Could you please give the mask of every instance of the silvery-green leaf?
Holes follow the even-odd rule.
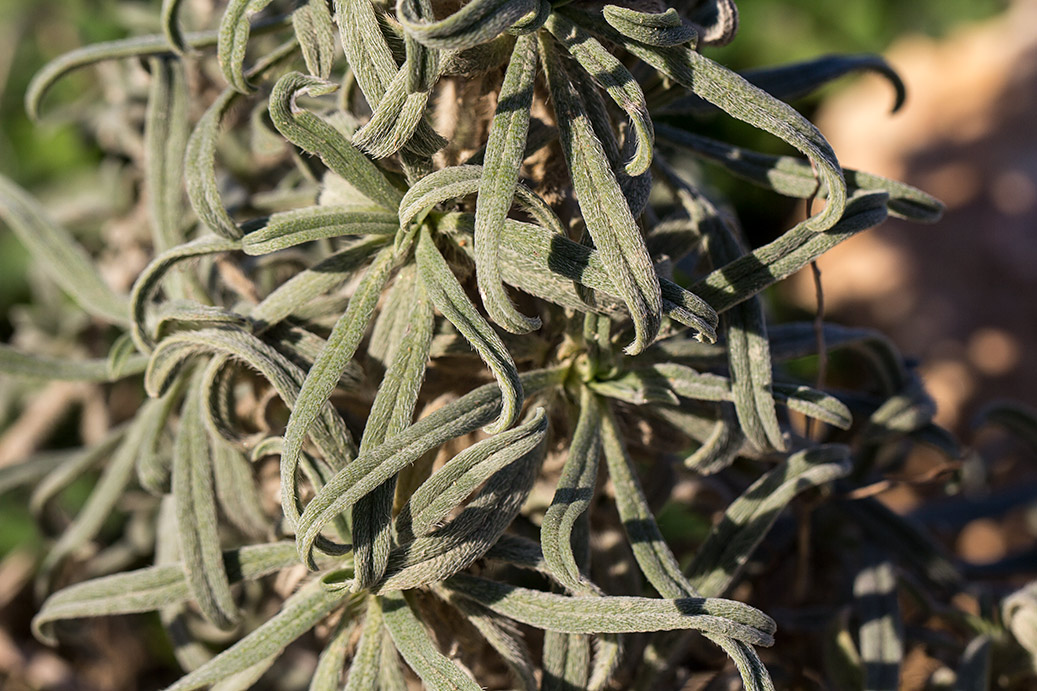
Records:
[[[896,587],[896,577],[892,563],[881,558],[876,548],[867,550],[868,562],[856,576],[853,586],[856,613],[859,621],[860,654],[865,676],[865,688],[877,691],[895,691],[900,688],[900,670],[905,652],[903,639],[904,635]]]
[[[187,86],[183,64],[180,60],[155,57],[149,60],[152,81],[149,94],[144,133],[146,145],[145,182],[153,238],[157,252],[168,250],[184,241],[182,230],[184,210],[183,197],[184,159],[189,131]]]
[[[230,0],[225,10],[220,23],[217,51],[222,72],[227,81],[233,88],[242,93],[248,93],[253,90],[244,72],[243,64],[251,29],[251,18],[269,5],[272,0]]]
[[[825,84],[848,74],[865,71],[870,71],[884,76],[895,89],[895,101],[891,112],[897,112],[906,101],[906,87],[898,74],[881,56],[872,54],[846,55],[824,55],[807,61],[775,67],[747,70],[741,74],[745,79],[783,101],[791,102],[808,95]]]
[[[170,489],[169,484],[172,462],[171,454],[163,448],[163,442],[174,408],[181,400],[189,378],[184,374],[177,378],[158,399],[159,405],[146,407],[138,414],[144,427],[141,436],[136,465],[137,479],[142,488],[157,496],[167,495]]]
[[[776,401],[783,403],[790,409],[844,430],[849,429],[852,424],[852,415],[846,405],[834,397],[806,386],[780,383],[774,383],[773,392]]]
[[[92,447],[76,450],[62,462],[60,466],[47,473],[34,486],[28,505],[31,512],[39,516],[46,503],[56,496],[86,472],[102,461],[108,459],[125,437],[126,428],[119,428],[108,433],[105,438]],[[46,456],[40,460],[44,469],[48,465]],[[30,457],[30,462],[38,459]]]
[[[485,484],[460,512],[447,523],[442,522],[448,511],[458,505],[449,506],[443,497],[436,497],[427,508],[413,507],[417,512],[415,528],[420,531],[413,540],[400,544],[390,555],[385,578],[377,587],[380,593],[398,589],[406,590],[442,580],[466,568],[484,555],[511,523],[526,500],[535,480],[545,451],[544,442],[547,426],[545,411],[539,407],[527,423],[495,436],[505,438],[494,446],[500,449],[457,480],[445,494],[463,498],[479,485],[474,480],[489,475]],[[436,519],[430,531],[429,517]],[[476,456],[483,456],[484,449]],[[489,474],[494,467],[499,469]]]
[[[733,661],[740,674],[745,691],[775,691],[775,687],[769,673],[753,647],[741,641],[705,632],[703,636],[721,647]]]
[[[279,79],[271,93],[269,109],[273,123],[283,135],[306,152],[318,156],[329,169],[341,177],[371,200],[390,210],[396,210],[403,195],[385,176],[379,168],[350,143],[342,133],[322,118],[296,105],[296,98],[301,94],[320,95],[328,93],[337,88],[336,84],[295,72],[291,72]]]
[[[169,53],[171,46],[167,35],[146,35],[92,44],[66,53],[49,62],[38,72],[34,75],[26,91],[24,102],[26,111],[32,120],[37,120],[39,116],[39,108],[43,98],[49,90],[59,79],[73,70],[103,61],[130,58],[142,58]],[[193,50],[211,47],[217,44],[218,34],[215,30],[184,34],[184,44]],[[275,21],[266,26],[266,30],[278,28],[283,25],[283,21]]]
[[[371,408],[360,445],[360,454],[380,445],[387,438],[398,434],[411,424],[421,385],[423,381],[433,334],[434,316],[432,305],[420,282],[412,280],[413,291],[409,296],[408,312],[402,321],[400,337],[390,350],[389,363]],[[396,482],[392,478],[358,502],[352,512],[354,567],[357,589],[366,589],[383,577],[389,559],[392,539],[391,528]]]
[[[697,597],[698,594],[681,572],[677,559],[666,543],[649,506],[633,466],[633,462],[609,404],[599,399],[594,403],[600,408],[602,448],[612,482],[615,489],[616,507],[638,566],[655,589],[665,598]]]
[[[773,644],[774,621],[761,612],[743,603],[722,599],[689,597],[672,599],[656,599],[622,596],[566,596],[509,585],[466,574],[456,574],[443,584],[459,596],[473,600],[502,615],[539,629],[577,634],[624,633],[689,629],[724,635],[750,644],[768,646]]]
[[[484,170],[482,166],[470,164],[443,168],[428,175],[412,185],[400,206],[400,228],[405,228],[436,205],[452,199],[457,199],[479,192]],[[566,235],[565,228],[554,212],[541,197],[520,182],[515,185],[515,201],[541,226],[552,234]],[[471,235],[474,227],[467,215],[451,213],[440,219],[436,228],[449,234],[461,232]],[[402,245],[403,240],[398,238],[395,244]],[[511,223],[511,219],[505,219],[505,224]]]
[[[580,388],[579,415],[569,448],[567,457],[557,484],[551,504],[546,511],[541,524],[541,544],[545,560],[560,582],[571,591],[577,591],[585,587],[585,576],[581,574],[573,546],[573,530],[578,518],[587,511],[594,493],[601,449],[600,425],[600,410],[588,389]]]
[[[360,639],[348,668],[348,676],[344,691],[365,691],[372,688],[377,688],[384,638],[384,623],[381,598],[370,596],[367,600],[367,604]]]
[[[453,50],[441,51],[441,56],[438,68],[440,77],[449,76],[472,77],[500,67],[506,63],[513,50],[514,40],[512,36],[505,34],[485,43],[462,50]]]
[[[397,592],[381,596],[383,614],[385,625],[403,658],[431,691],[479,691],[482,687],[476,683],[453,662],[437,649],[422,622],[402,593]]]
[[[429,91],[438,79],[440,50],[429,49],[411,36],[405,36],[405,65],[409,68],[408,74],[407,91],[412,92]],[[409,15],[416,17],[420,20],[434,20],[434,9],[430,0],[403,0],[403,4],[407,5]]]
[[[806,227],[816,232],[831,229],[843,216],[847,201],[846,186],[838,161],[830,146],[814,125],[791,107],[748,82],[744,78],[685,46],[665,48],[644,46],[614,33],[605,22],[581,11],[579,19],[612,34],[627,50],[669,78],[736,118],[779,137],[806,155],[815,167],[821,184],[828,188],[828,203],[822,212],[805,222]],[[567,8],[562,13],[573,12]]]
[[[157,341],[162,340],[166,335],[187,329],[211,327],[220,328],[233,328],[251,331],[251,324],[245,316],[227,309],[186,300],[169,300],[159,304],[154,323],[153,333]]]
[[[565,691],[569,689],[586,689],[587,685],[591,653],[590,636],[579,634],[568,634],[551,631],[546,631],[544,636],[543,671],[543,679],[540,689],[544,691]]]
[[[215,492],[223,517],[245,535],[255,539],[268,537],[271,531],[271,522],[263,510],[258,488],[253,473],[252,465],[240,451],[221,439],[213,438],[210,441],[212,448],[213,472]]]
[[[377,12],[384,18],[384,9],[375,8],[370,0],[333,0],[342,43],[348,62],[370,108],[376,115],[382,110],[380,127],[394,125],[387,118],[399,106],[381,105],[394,80],[398,79],[397,90],[393,98],[398,101],[402,96],[403,103],[411,117],[417,119],[412,131],[413,137],[407,136],[404,141],[410,140],[405,149],[409,151],[413,142],[415,152],[433,152],[441,148],[444,142],[421,116],[429,95],[427,91],[409,93],[407,87],[413,65],[405,65],[401,71],[383,33]]]
[[[903,388],[889,396],[870,417],[865,428],[861,433],[864,442],[876,446],[919,430],[931,423],[936,413],[936,403],[925,389],[922,379],[912,371],[911,377]]]
[[[474,246],[477,278],[481,298],[491,319],[512,333],[526,333],[540,328],[541,320],[522,315],[513,305],[503,286],[499,263],[501,228],[513,201],[524,154],[532,103],[537,62],[536,38],[530,34],[518,38],[502,84],[495,113],[490,127],[475,214]]]
[[[309,74],[322,79],[329,79],[335,54],[335,30],[327,0],[310,0],[292,14],[292,22]]]
[[[583,102],[571,83],[561,56],[545,37],[540,37],[540,44],[544,69],[547,74],[564,152],[573,182],[573,187],[589,231],[605,267],[614,293],[618,293],[627,306],[635,327],[635,339],[627,348],[628,354],[636,354],[644,350],[654,339],[661,323],[662,303],[659,281],[641,235],[590,121]]]
[[[761,153],[697,135],[665,124],[660,124],[655,128],[660,139],[719,165],[732,174],[750,182],[773,190],[783,195],[807,199],[815,196],[819,199],[825,199],[828,187],[818,185],[818,181],[809,161],[789,156],[777,156]],[[843,168],[848,191],[862,190],[885,191],[890,195],[887,204],[889,215],[918,222],[936,222],[942,215],[945,206],[932,196],[909,185],[865,172]]]
[[[373,112],[399,68],[390,48],[382,33],[373,3],[368,0],[332,0],[340,33],[341,43],[354,76]]]
[[[239,99],[239,92],[228,88],[210,105],[196,125],[188,141],[185,157],[185,182],[191,206],[204,226],[221,237],[232,239],[240,238],[242,231],[231,217],[223,203],[216,175],[216,151],[223,117]]]
[[[433,584],[432,589],[437,595],[457,608],[468,622],[474,627],[500,656],[510,670],[513,681],[519,691],[535,691],[537,687],[535,672],[535,666],[521,631],[515,623],[474,602],[455,596],[440,586]]]
[[[15,488],[30,485],[36,485],[41,479],[55,472],[61,472],[64,467],[80,463],[88,450],[76,448],[57,451],[47,451],[34,454],[22,461],[0,468],[0,496]]]
[[[45,581],[57,565],[96,536],[115,508],[132,478],[134,465],[145,428],[148,409],[161,404],[157,401],[145,401],[143,414],[137,416],[131,423],[124,438],[112,454],[93,490],[80,511],[50,549],[40,567],[40,582]]]
[[[127,376],[127,372],[133,372],[135,365],[136,348],[130,333],[127,331],[120,334],[109,349],[106,361],[106,366],[108,377],[114,380]]]
[[[183,0],[162,0],[161,13],[161,19],[163,32],[169,44],[175,53],[182,55],[186,53],[189,49],[185,36],[181,28],[179,20],[179,12]]]
[[[69,232],[49,219],[41,206],[20,187],[6,177],[0,175],[0,216],[40,268],[79,305],[88,312],[112,323],[123,325],[129,322],[129,307],[125,297],[116,293],[101,277],[94,263],[84,249]]]
[[[368,269],[349,303],[347,310],[336,323],[324,348],[307,374],[294,405],[287,425],[281,463],[282,475],[282,488],[285,492],[294,485],[294,471],[302,451],[302,444],[309,430],[317,420],[321,410],[325,407],[347,364],[353,357],[366,331],[377,302],[386,283],[393,265],[393,253],[384,248]],[[293,526],[298,519],[297,512],[286,507],[286,515]],[[295,506],[297,498],[286,493],[283,497],[283,504]]]
[[[205,227],[225,238],[240,238],[242,231],[231,217],[223,203],[216,175],[216,153],[223,117],[240,98],[242,93],[232,88],[227,88],[211,104],[196,125],[188,141],[185,156],[185,182],[191,206]],[[293,39],[265,56],[249,71],[249,76],[260,76],[293,54],[297,46]]]
[[[308,375],[267,344],[254,336],[238,332],[209,329],[169,336],[154,351],[145,379],[146,389],[154,395],[161,394],[167,389],[172,378],[183,366],[186,359],[203,354],[216,354],[230,356],[259,371],[271,384],[285,403],[295,412],[305,407],[301,401],[306,391],[304,379],[314,375],[312,369]],[[307,403],[309,419],[304,429],[292,428],[290,419],[287,435],[293,433],[301,435],[297,444],[300,449],[302,439],[309,433],[330,464],[339,468],[356,454],[349,431],[338,412],[323,399]],[[282,461],[282,507],[288,520],[294,522],[299,510],[295,487],[299,454],[289,455],[286,441]]]
[[[279,323],[319,296],[347,282],[354,274],[386,242],[381,236],[359,240],[308,268],[299,272],[276,288],[252,310],[250,317],[256,324],[257,331],[264,331]]]
[[[316,495],[306,507],[297,527],[297,542],[300,555],[311,568],[315,568],[314,551],[323,527],[373,489],[430,450],[449,440],[473,431],[491,421],[500,412],[502,400],[500,387],[494,382],[475,389],[459,399],[428,415],[366,454],[362,454],[337,473]],[[533,370],[521,376],[523,388],[531,395],[539,390],[557,385],[565,373],[564,369]],[[342,552],[341,547],[332,547],[334,553]]]
[[[786,446],[777,418],[774,397],[772,393],[772,366],[763,307],[759,299],[754,297],[735,306],[726,313],[722,326],[726,336],[729,373],[736,414],[744,435],[758,449],[784,451]],[[690,217],[697,222],[704,237],[706,252],[713,267],[725,266],[745,255],[746,250],[732,221],[723,217],[710,200],[700,193],[661,162],[660,167],[675,190],[679,201]]]
[[[244,670],[256,663],[269,657],[280,654],[289,644],[307,632],[341,604],[346,594],[339,591],[326,589],[320,580],[314,580],[304,586],[285,601],[280,611],[256,629],[201,667],[188,674],[169,687],[166,691],[187,691],[203,688]]]
[[[748,440],[760,450],[771,450],[784,451],[787,446],[778,423],[774,396],[772,390],[772,367],[762,306],[758,298],[754,297],[735,306],[724,315],[728,348],[729,374],[733,401],[740,425]]]
[[[684,459],[684,465],[704,475],[716,473],[730,465],[743,449],[744,439],[732,405],[728,403],[721,403],[714,418],[703,417],[677,407],[661,406],[653,406],[651,410],[652,414],[664,420],[689,438],[698,442],[700,446]]]
[[[204,616],[219,628],[228,629],[238,621],[240,615],[230,589],[229,578],[224,568],[219,536],[212,470],[213,459],[207,431],[202,419],[201,370],[191,380],[183,407],[173,455],[172,492],[175,501],[180,550],[189,587]]]
[[[591,309],[577,294],[572,285],[572,281],[620,300],[619,292],[610,278],[600,252],[570,240],[564,235],[551,232],[543,227],[506,219],[501,246],[502,273],[504,281],[524,291],[562,305],[586,311]],[[716,314],[710,306],[693,293],[664,278],[660,278],[663,313],[675,321],[695,329],[707,340],[715,340]],[[470,232],[471,219],[460,213],[448,219],[457,224],[458,231]]]
[[[528,422],[478,442],[453,457],[418,488],[400,510],[396,520],[396,531],[399,541],[406,542],[431,534],[466,497],[493,475],[529,451],[542,441],[547,422],[541,408]]]
[[[319,239],[340,237],[346,235],[387,235],[395,233],[399,227],[397,214],[378,206],[325,206],[321,205],[277,213],[270,216],[261,227],[246,233],[242,240],[242,250],[248,255],[263,255]]]
[[[408,91],[408,83],[411,73],[410,65],[405,64],[390,81],[370,120],[352,136],[352,142],[374,158],[385,158],[405,147],[412,153],[424,157],[431,156],[448,143],[433,131],[424,119],[424,115],[430,95],[430,91]]]
[[[843,215],[831,229],[818,233],[804,221],[774,241],[756,249],[744,256],[716,269],[690,287],[690,291],[706,300],[719,314],[794,273],[834,246],[863,230],[876,225],[886,218],[887,192],[858,192],[848,202]]]
[[[654,141],[654,132],[645,97],[638,83],[623,64],[596,39],[583,29],[567,20],[557,13],[553,13],[547,22],[546,27],[600,88],[604,90],[627,115],[636,139],[635,156],[625,164],[626,173],[631,176],[638,176],[646,172],[651,164]]]
[[[652,403],[659,403],[671,405],[679,405],[679,399],[674,391],[665,380],[652,374],[637,370],[630,370],[614,378],[594,380],[588,383],[588,387],[596,393],[605,397],[612,398],[636,405],[642,405]]]
[[[137,347],[142,353],[151,353],[155,344],[146,319],[146,311],[148,302],[169,270],[181,262],[192,260],[209,255],[232,251],[240,248],[240,240],[211,236],[202,237],[170,249],[154,258],[140,274],[135,282],[130,295],[130,303],[133,320],[131,332]]]
[[[711,596],[720,596],[729,590],[753,552],[766,536],[778,515],[795,496],[804,490],[831,482],[846,475],[850,469],[848,449],[840,444],[815,447],[789,456],[784,462],[761,477],[728,507],[722,520],[712,531],[696,555],[687,572],[689,580],[699,592]]]
[[[500,416],[495,423],[485,429],[489,433],[499,432],[513,425],[520,411],[523,398],[522,388],[514,361],[499,336],[478,312],[467,296],[440,252],[427,226],[423,225],[420,231],[415,257],[420,277],[433,304],[448,319],[479,353],[496,378],[501,389],[503,400]]]
[[[308,687],[310,691],[319,691],[330,688],[341,688],[343,684],[343,673],[347,666],[351,645],[351,640],[354,636],[357,623],[353,618],[343,618],[336,626],[330,638],[320,654],[316,669]],[[353,662],[349,665],[350,669],[357,663],[354,655]]]
[[[147,363],[146,355],[132,354],[123,360],[118,372],[111,371],[109,358],[86,360],[73,360],[22,353],[5,344],[0,344],[0,372],[7,376],[15,376],[36,379],[103,382],[116,380],[138,374],[143,371]]]
[[[408,3],[398,0],[397,7],[397,17],[403,26],[406,34],[424,45],[434,48],[460,50],[490,41],[520,19],[538,8],[538,3],[533,0],[474,0],[444,19],[436,21],[428,21],[418,15]]]
[[[672,46],[695,42],[698,34],[691,25],[684,22],[676,10],[672,8],[658,14],[638,11],[630,8],[613,5],[604,5],[602,13],[604,18],[613,28],[622,34],[640,43],[653,46]]]
[[[191,596],[182,564],[172,563],[116,574],[72,585],[53,594],[44,602],[32,623],[34,636],[49,644],[56,644],[52,625],[58,621],[80,618],[152,611],[168,605],[184,601]],[[223,555],[228,574],[233,582],[254,580],[297,563],[297,555],[291,541],[249,546],[225,551]]]

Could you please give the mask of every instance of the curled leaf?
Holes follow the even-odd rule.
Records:
[[[697,33],[691,25],[684,22],[676,10],[672,8],[657,14],[638,11],[630,8],[613,5],[605,5],[602,12],[604,18],[611,26],[625,36],[644,44],[655,46],[672,46],[693,43],[697,37]]]
[[[474,347],[495,376],[501,389],[503,402],[499,419],[485,430],[490,433],[500,432],[514,424],[521,407],[523,396],[521,384],[516,366],[508,350],[498,335],[479,313],[466,295],[437,247],[427,226],[422,226],[415,256],[420,276],[432,302],[436,307]]]
[[[446,18],[438,21],[426,21],[416,13],[410,3],[399,0],[397,6],[397,16],[408,36],[429,47],[440,49],[462,50],[491,40],[529,13],[534,12],[540,5],[534,0],[474,0]]]

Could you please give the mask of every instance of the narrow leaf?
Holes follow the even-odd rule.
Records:
[[[311,568],[316,568],[313,552],[323,527],[373,489],[430,450],[449,440],[476,430],[494,418],[501,409],[502,398],[499,386],[493,382],[479,387],[457,400],[423,418],[366,454],[362,454],[331,478],[306,507],[297,527],[297,542],[300,555]],[[565,371],[560,370],[536,370],[522,375],[522,387],[531,394],[559,383]]]
[[[865,675],[865,688],[877,691],[895,691],[900,688],[900,669],[904,654],[903,634],[896,588],[896,577],[891,563],[880,559],[876,549],[868,563],[856,576],[853,586],[856,613],[859,618],[860,653]]]
[[[0,218],[5,222],[39,267],[79,305],[89,313],[116,324],[125,325],[129,320],[129,308],[125,296],[119,295],[108,286],[97,271],[96,266],[84,249],[69,232],[49,219],[41,206],[21,188],[8,178],[0,175]]]
[[[34,634],[41,640],[50,644],[56,643],[53,633],[53,623],[63,620],[151,611],[184,601],[191,596],[182,564],[174,563],[126,572],[91,580],[62,589],[47,598],[32,622]],[[297,563],[297,555],[291,541],[247,546],[223,552],[223,559],[228,575],[233,582],[254,580]]]
[[[604,90],[629,118],[636,140],[634,157],[624,166],[628,176],[639,176],[647,171],[651,163],[654,144],[654,131],[645,97],[638,83],[623,64],[596,39],[583,29],[567,20],[557,13],[553,13],[545,26],[599,87]]]
[[[269,5],[272,0],[230,0],[220,22],[218,44],[217,48],[220,66],[226,80],[237,92],[250,93],[253,89],[249,83],[243,69],[243,64],[251,29],[251,18]]]
[[[344,135],[322,118],[296,105],[296,99],[300,94],[320,95],[328,93],[338,87],[333,83],[292,72],[279,79],[271,93],[269,108],[272,121],[281,134],[305,151],[319,157],[327,167],[373,201],[390,210],[397,209],[403,194],[394,187],[376,165],[368,159],[346,139]]]
[[[288,492],[294,487],[294,472],[302,452],[302,445],[307,433],[328,401],[346,365],[353,357],[366,330],[393,264],[393,253],[383,249],[366,273],[349,303],[347,310],[336,323],[323,350],[307,374],[294,405],[287,425],[281,462],[282,502],[291,525],[298,521],[296,506],[297,498]]]
[[[523,398],[522,387],[514,361],[498,335],[478,312],[465,293],[437,247],[427,226],[422,226],[415,256],[421,279],[432,302],[436,307],[474,347],[495,376],[501,389],[503,400],[500,416],[495,423],[485,430],[489,433],[499,432],[513,425],[520,410]]]
[[[524,316],[514,307],[502,284],[499,256],[503,224],[513,201],[524,154],[533,96],[537,62],[536,40],[532,33],[518,38],[502,84],[494,117],[490,125],[483,170],[476,202],[474,240],[476,269],[480,296],[491,319],[512,333],[526,333],[540,328],[541,319]]]
[[[434,317],[431,303],[419,281],[411,281],[414,290],[409,297],[408,313],[401,326],[404,332],[391,350],[390,362],[371,408],[360,446],[360,454],[379,445],[387,438],[398,434],[411,424],[429,356],[433,333]],[[383,577],[390,555],[392,514],[396,483],[391,479],[358,502],[352,511],[354,567],[357,588],[367,588]]]
[[[385,625],[404,659],[431,691],[480,691],[481,687],[436,648],[422,622],[401,593],[393,593],[382,596],[382,606]]]
[[[397,214],[380,207],[343,205],[339,206],[316,206],[276,213],[270,216],[262,227],[247,233],[242,239],[242,250],[250,255],[263,255],[315,240],[350,235],[387,235],[395,233],[399,228]]]
[[[665,12],[654,14],[614,5],[604,5],[602,14],[604,18],[616,31],[640,43],[653,46],[674,46],[694,42],[698,34],[691,25],[684,22],[676,10],[669,7]]]
[[[148,362],[146,356],[134,354],[124,360],[118,372],[111,372],[108,359],[74,360],[22,353],[5,344],[0,344],[0,372],[6,375],[38,379],[99,382],[114,381],[141,373]]]
[[[258,628],[218,655],[208,663],[186,675],[169,687],[166,691],[188,691],[202,688],[242,671],[262,660],[282,653],[288,645],[311,629],[338,606],[345,596],[339,591],[326,589],[319,579],[307,584],[286,600],[280,611]]]
[[[223,564],[219,538],[212,470],[213,459],[207,431],[203,425],[201,391],[201,370],[192,379],[183,408],[173,456],[172,491],[175,501],[180,551],[191,592],[206,619],[221,629],[228,629],[238,621],[239,615]]]
[[[552,501],[542,520],[540,536],[544,559],[561,584],[575,592],[586,588],[585,576],[581,573],[573,546],[573,530],[577,521],[589,508],[596,482],[601,445],[599,430],[601,426],[600,409],[589,390],[581,387],[579,406],[579,415],[566,460],[559,478]]]
[[[459,595],[477,602],[491,610],[525,624],[541,629],[566,633],[625,633],[690,629],[724,635],[748,643],[767,646],[773,643],[774,621],[755,609],[737,601],[703,598],[655,599],[621,596],[598,597],[590,596],[570,597],[508,585],[465,574],[458,574],[446,581],[445,586]]]
[[[778,515],[795,496],[804,490],[831,482],[847,474],[850,469],[847,448],[839,445],[826,445],[796,453],[760,478],[729,506],[719,524],[713,529],[688,569],[688,578],[698,591],[711,596],[718,596],[728,591],[752,554],[768,533]]]
[[[329,79],[335,55],[335,30],[327,0],[309,0],[306,4],[295,11],[292,15],[292,22],[309,74],[324,80]]]
[[[635,339],[627,348],[628,354],[636,354],[642,351],[653,341],[661,323],[662,300],[659,282],[642,237],[594,131],[584,104],[572,85],[561,58],[554,47],[541,37],[540,43],[544,68],[547,74],[561,136],[562,146],[585,221],[616,291],[626,304],[635,327]]]
[[[434,48],[460,50],[490,41],[526,15],[537,10],[538,4],[533,0],[474,0],[448,17],[438,21],[426,21],[416,13],[409,3],[398,1],[397,6],[397,16],[407,34],[424,45]]]

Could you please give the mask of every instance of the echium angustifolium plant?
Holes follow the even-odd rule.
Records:
[[[738,14],[731,0],[623,6],[524,0],[475,0],[465,5],[402,0],[393,8],[366,0],[230,0],[216,31],[184,32],[178,0],[164,0],[161,34],[90,46],[55,60],[36,77],[26,98],[33,116],[51,84],[73,68],[136,57],[117,118],[141,212],[127,221],[155,252],[126,295],[109,286],[88,253],[25,192],[0,179],[0,214],[51,278],[94,319],[118,330],[106,359],[49,358],[2,346],[0,368],[20,377],[143,384],[148,397],[127,420],[90,448],[44,453],[0,471],[0,489],[33,483],[37,509],[93,467],[102,470],[91,495],[48,552],[37,581],[44,594],[84,562],[95,578],[50,593],[33,622],[37,637],[52,642],[65,620],[157,610],[185,674],[172,689],[239,688],[279,676],[278,655],[307,635],[319,649],[310,689],[403,689],[412,671],[430,689],[665,689],[679,671],[723,666],[700,644],[704,637],[728,655],[747,689],[775,688],[759,650],[775,643],[775,621],[748,602],[805,577],[847,593],[825,623],[824,656],[767,662],[788,681],[811,668],[835,688],[893,689],[914,631],[905,628],[897,590],[906,589],[971,643],[952,649],[963,685],[987,679],[992,659],[1024,669],[1037,595],[1025,590],[1006,601],[1003,616],[970,619],[945,605],[963,577],[924,532],[862,492],[918,442],[958,455],[954,440],[932,423],[933,407],[914,371],[881,334],[823,323],[767,324],[760,293],[843,240],[892,216],[931,223],[941,204],[918,189],[841,166],[821,134],[786,102],[851,71],[876,70],[903,86],[879,57],[832,57],[738,76],[699,52],[734,38]],[[702,175],[715,169],[822,208],[769,244],[751,248]],[[680,476],[712,481],[723,517],[688,546],[673,552],[656,519],[662,484]],[[795,551],[795,531],[774,529],[784,508],[801,494],[825,542],[786,585],[759,586],[761,545],[772,564]],[[800,381],[787,363],[830,349],[857,352],[870,374],[858,391],[825,391]],[[717,109],[783,139],[803,156],[767,155],[696,134],[697,114]],[[151,537],[88,554],[113,510]],[[1027,412],[1000,407],[996,419],[1027,430]]]

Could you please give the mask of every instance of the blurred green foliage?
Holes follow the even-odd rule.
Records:
[[[848,0],[837,2],[829,0],[739,0],[740,26],[738,35],[731,45],[710,52],[710,57],[736,69],[809,59],[825,53],[883,52],[897,37],[911,33],[922,33],[932,36],[944,36],[961,23],[988,17],[1009,6],[1008,0]]]

